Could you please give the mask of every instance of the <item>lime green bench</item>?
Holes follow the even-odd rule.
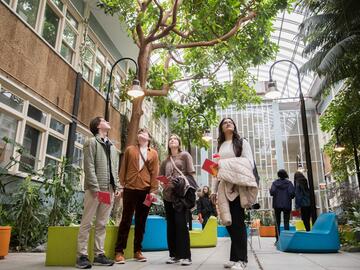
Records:
[[[217,219],[213,216],[208,219],[208,220],[203,230],[194,230],[190,231],[190,245],[192,248],[203,247],[215,247],[217,244]]]
[[[54,226],[48,228],[48,237],[45,266],[74,266],[76,262],[77,252],[77,239],[79,228],[79,226]],[[115,250],[114,252],[118,231],[118,226],[106,226],[106,236],[104,246],[106,256],[113,259],[115,255]],[[134,226],[131,226],[128,239],[127,246],[124,252],[125,258],[128,259],[133,257]],[[90,234],[88,245],[89,258],[92,262],[94,255],[93,251],[94,241],[94,228],[92,228]]]

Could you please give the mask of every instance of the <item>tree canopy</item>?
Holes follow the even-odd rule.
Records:
[[[129,34],[139,48],[138,62],[139,68],[138,76],[142,87],[145,91],[145,98],[155,97],[156,116],[176,117],[176,121],[171,125],[172,130],[187,139],[187,129],[186,122],[189,117],[194,116],[191,134],[191,139],[199,145],[205,145],[200,139],[202,131],[206,124],[202,117],[195,117],[200,114],[204,115],[210,124],[214,124],[216,120],[216,107],[225,107],[232,103],[242,107],[247,103],[259,101],[254,89],[250,87],[252,79],[248,71],[249,67],[261,64],[272,58],[277,50],[276,44],[271,43],[270,36],[273,29],[272,23],[278,11],[287,8],[289,0],[241,0],[191,0],[101,0],[98,5],[108,14],[119,16],[119,20],[127,25]],[[144,98],[134,98],[132,116],[130,121],[128,145],[134,143],[142,112],[141,107]],[[226,67],[231,71],[232,81],[222,82],[221,78],[217,78],[217,73],[222,67]],[[180,92],[175,85],[189,80],[190,90],[185,92]],[[151,59],[155,54],[159,60],[151,64]]]

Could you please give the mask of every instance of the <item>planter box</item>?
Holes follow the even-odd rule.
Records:
[[[48,228],[48,237],[45,266],[75,266],[77,255],[77,239],[79,228],[79,226],[54,226]],[[106,256],[110,258],[114,258],[115,252],[114,250],[117,239],[118,230],[118,226],[106,226],[106,236],[104,246]],[[134,226],[131,226],[127,243],[127,247],[124,251],[125,258],[132,258],[133,256]],[[93,252],[94,242],[94,228],[91,228],[88,244],[89,259],[92,261],[94,256]]]
[[[217,230],[217,237],[230,237],[228,232],[225,226],[222,225],[218,225]]]
[[[259,233],[261,237],[275,237],[276,235],[276,231],[275,226],[260,226],[259,229]]]
[[[160,216],[154,215],[149,215],[146,222],[144,237],[142,243],[142,250],[145,251],[155,251],[166,250],[168,249],[167,238],[167,224],[165,218]]]
[[[9,226],[0,226],[0,259],[4,259],[4,257],[8,254],[10,241],[11,231],[11,227]]]

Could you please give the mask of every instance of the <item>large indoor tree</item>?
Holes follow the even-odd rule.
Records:
[[[309,17],[300,25],[300,35],[306,45],[303,54],[311,58],[300,68],[304,72],[314,72],[319,75],[322,80],[319,93],[327,93],[329,88],[342,81],[349,78],[354,78],[360,74],[360,11],[360,0],[300,0],[299,2],[307,9]]]
[[[145,91],[145,96],[133,100],[133,108],[129,126],[127,144],[134,144],[142,113],[142,105],[144,98],[153,98],[156,106],[156,116],[176,117],[171,129],[179,133],[183,138],[187,138],[186,121],[189,117],[194,116],[191,139],[199,145],[203,145],[200,139],[201,131],[206,125],[202,117],[196,116],[200,113],[204,115],[210,123],[214,123],[216,118],[216,108],[235,104],[239,107],[243,107],[247,103],[259,101],[254,89],[250,87],[251,79],[247,68],[264,63],[275,54],[277,47],[270,40],[270,35],[273,29],[272,23],[278,11],[287,7],[289,1],[285,0],[169,0],[101,0],[98,5],[107,14],[119,17],[120,21],[128,27],[129,34],[133,39],[139,50],[137,61],[139,69],[138,76],[141,86]],[[217,72],[225,67],[231,70],[232,80],[224,82],[217,76]],[[189,81],[189,90],[180,92],[176,85]],[[156,54],[157,61],[151,61]]]

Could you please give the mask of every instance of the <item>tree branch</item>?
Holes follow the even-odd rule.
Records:
[[[248,22],[253,19],[256,15],[255,11],[250,11],[250,9],[255,0],[254,0],[246,7],[245,14],[248,10],[250,12],[249,13],[246,17],[240,16],[231,30],[225,34],[212,40],[208,41],[191,42],[186,44],[180,44],[174,46],[179,49],[182,48],[203,47],[212,46],[227,40],[236,34],[237,32],[244,23]],[[153,48],[154,50],[168,48],[169,44],[162,42],[157,43],[153,44]]]
[[[185,62],[178,59],[173,55],[171,51],[169,51],[170,56],[172,60],[174,60],[177,64],[184,65],[185,65]]]
[[[131,30],[132,36],[132,37],[136,45],[140,48],[140,43],[136,35],[136,32],[135,29]]]
[[[182,32],[179,30],[175,28],[171,30],[173,31],[173,32],[179,36],[186,39],[187,38],[195,31],[187,31],[186,33]]]
[[[157,35],[155,35],[147,41],[150,42],[160,39],[165,36],[169,34],[176,25],[177,21],[177,13],[178,7],[182,4],[182,0],[175,0],[175,1],[172,12],[171,11],[172,17],[172,22],[169,26],[165,27],[165,28],[162,32]]]
[[[157,23],[153,30],[151,30],[149,36],[145,39],[145,43],[146,42],[148,43],[154,36],[159,29],[162,23],[164,10],[163,9],[161,5],[159,4],[157,0],[154,0],[154,2],[159,9],[160,13],[159,14],[159,18]]]
[[[229,32],[218,38],[209,41],[205,41],[193,42],[185,44],[180,44],[174,46],[179,49],[181,48],[185,48],[202,47],[212,46],[227,40],[237,33],[237,32],[244,23],[248,22],[256,16],[255,12],[251,11],[248,16],[244,17],[240,17],[234,26]],[[154,48],[162,48],[163,44],[158,43],[160,44],[154,44]]]

